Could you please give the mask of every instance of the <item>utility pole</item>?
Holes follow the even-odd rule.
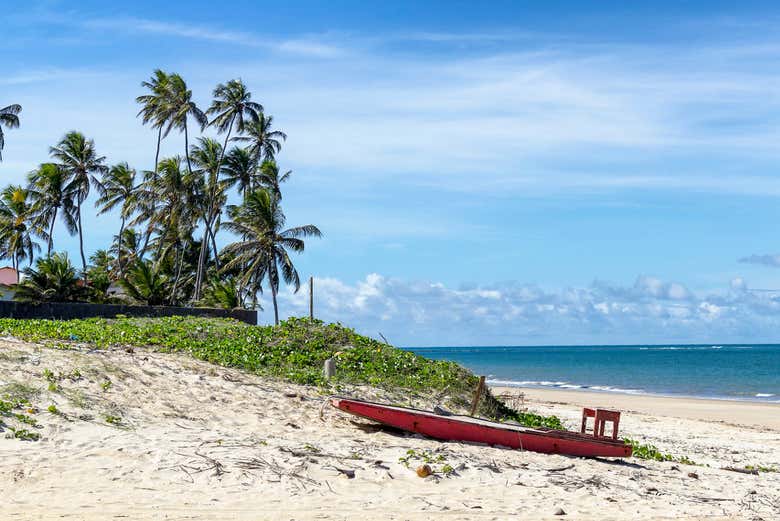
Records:
[[[310,320],[314,320],[314,280],[313,276],[310,277],[309,299],[309,312]]]

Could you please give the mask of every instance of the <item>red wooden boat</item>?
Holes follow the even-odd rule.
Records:
[[[610,438],[588,434],[542,428],[531,428],[510,424],[504,424],[467,416],[452,415],[444,416],[428,411],[399,407],[340,397],[331,397],[331,405],[345,412],[390,426],[441,440],[484,443],[537,452],[589,457],[629,457],[632,453],[632,447]]]

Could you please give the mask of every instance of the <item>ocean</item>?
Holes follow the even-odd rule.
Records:
[[[486,376],[489,383],[496,385],[594,391],[612,393],[639,394],[744,400],[780,403],[780,345],[741,345],[560,346],[474,347],[416,347],[407,349],[430,358],[455,361],[469,368],[477,374]]]

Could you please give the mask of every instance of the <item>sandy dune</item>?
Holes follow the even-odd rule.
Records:
[[[0,486],[2,519],[191,519],[239,520],[390,519],[394,520],[547,519],[780,519],[780,473],[746,475],[720,469],[724,466],[780,465],[780,432],[766,427],[748,428],[688,418],[669,418],[640,413],[625,415],[623,433],[710,466],[695,466],[634,460],[625,463],[563,457],[428,440],[386,431],[324,406],[324,395],[313,389],[268,380],[174,355],[138,350],[132,352],[47,349],[9,339],[0,341],[0,394],[23,383],[32,388],[41,441],[34,442],[0,438]],[[579,408],[566,404],[530,403],[531,409],[558,414],[574,427]],[[437,473],[422,480],[413,470],[426,458]],[[55,375],[57,388],[49,392],[44,369]],[[345,389],[355,395],[376,396],[370,389]],[[45,412],[52,403],[63,415]],[[560,507],[567,516],[553,515]],[[408,468],[399,458],[409,457]]]

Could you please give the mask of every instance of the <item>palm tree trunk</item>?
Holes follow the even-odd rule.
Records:
[[[162,132],[162,125],[159,126],[156,151],[155,160],[154,175],[156,179],[156,177],[158,168],[159,156],[161,146]]]
[[[219,172],[227,149],[229,139],[235,119],[235,113],[230,122],[223,147],[217,167],[217,176],[219,176]]]
[[[160,125],[158,131],[157,148],[156,146],[155,162],[153,178],[156,182],[157,177],[162,135],[162,125]],[[142,260],[148,247],[149,242],[151,234],[151,230],[147,230],[147,233],[145,234],[144,243],[142,248],[138,256],[138,258]],[[152,199],[152,214],[156,213],[156,199]],[[186,137],[185,142],[186,144]]]
[[[279,324],[279,318],[278,309],[277,298],[276,289],[272,283],[271,286],[272,296],[274,311],[275,325],[278,326]]]
[[[214,225],[209,230],[210,239],[214,255],[215,266],[218,272],[220,270],[220,266],[218,252],[215,239],[216,232],[214,230]],[[216,225],[216,222],[213,224]]]
[[[171,293],[170,301],[172,305],[175,301],[176,292],[180,278],[182,269],[184,255],[183,248],[177,246],[175,260],[176,265],[177,263],[177,271]]]
[[[53,232],[56,219],[58,211],[58,207],[54,206],[54,213],[51,220],[50,228],[49,233],[49,237],[47,251],[47,257],[50,257],[53,246]]]
[[[231,119],[224,143],[216,169],[216,185],[219,181],[219,175],[226,152],[233,125],[236,117],[235,114]],[[219,270],[219,258],[215,238],[215,232],[211,224],[211,222],[216,220],[210,215],[207,224],[207,232],[211,242],[214,255],[216,269]],[[212,205],[216,194],[212,194],[210,206]],[[213,213],[214,208],[210,208],[209,213]],[[186,131],[186,125],[185,127],[185,133]]]
[[[188,173],[192,176],[192,171],[190,157],[189,153],[188,134],[187,119],[185,115],[184,124],[185,148],[185,155],[188,167]]]
[[[208,231],[204,230],[199,256],[196,274],[196,281],[194,291],[193,300],[196,301],[200,299],[201,295],[201,288],[203,280],[203,274],[205,262],[206,250],[208,246]]]
[[[84,252],[83,241],[83,231],[81,213],[81,206],[82,204],[80,200],[77,206],[78,229],[79,235],[79,243],[81,259],[82,259],[83,272],[82,275],[86,281],[86,260]]]
[[[142,261],[148,247],[149,242],[151,235],[151,229],[147,228],[146,233],[145,231],[144,243],[138,255],[139,260],[140,259]]]
[[[122,237],[125,225],[125,218],[123,214],[121,221],[121,223],[118,237],[117,262],[119,273],[120,279],[123,275],[122,254]]]
[[[195,301],[199,300],[201,295],[201,289],[205,260],[205,255],[204,246],[208,246],[208,218],[204,218],[206,229],[204,233],[200,251],[196,273],[196,279],[193,297]],[[192,175],[191,163],[189,154],[188,135],[187,119],[185,115],[184,122],[185,146],[185,153],[188,169],[188,174]]]
[[[274,309],[274,315],[275,325],[278,326],[279,324],[279,319],[277,299],[278,281],[278,273],[276,273],[276,269],[275,262],[272,258],[269,264],[269,284],[271,288],[273,305]]]

